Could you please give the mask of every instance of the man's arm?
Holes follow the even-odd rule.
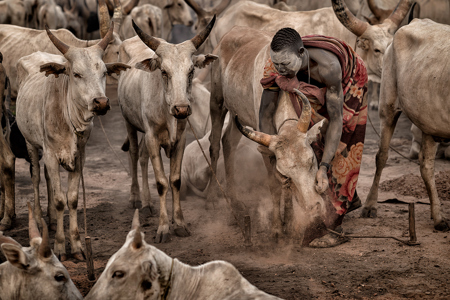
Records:
[[[264,89],[262,95],[261,99],[261,103],[259,113],[259,131],[269,134],[276,134],[276,128],[274,127],[273,120],[276,111],[278,99],[279,94],[277,90]]]

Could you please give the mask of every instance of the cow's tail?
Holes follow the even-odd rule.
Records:
[[[7,89],[7,95],[1,95],[0,100],[1,98],[1,102],[3,115],[0,119],[3,117],[5,121],[5,127],[4,138],[9,145],[10,141],[11,127],[9,120],[8,110],[9,110],[11,99],[11,88],[9,79],[6,75],[5,82],[5,89]]]

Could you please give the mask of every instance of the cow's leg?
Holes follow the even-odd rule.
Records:
[[[145,133],[145,141],[147,149],[148,149],[154,172],[156,181],[157,189],[160,201],[160,211],[159,224],[156,237],[155,238],[155,243],[163,243],[169,241],[169,221],[167,211],[166,202],[166,198],[169,185],[168,181],[165,174],[162,160],[160,152],[160,145],[154,136],[152,132]]]
[[[421,150],[419,154],[420,166],[421,175],[425,183],[428,195],[430,200],[431,206],[431,214],[434,221],[434,229],[442,231],[447,231],[450,229],[448,224],[441,214],[441,205],[436,188],[434,170],[435,156],[437,149],[438,144],[434,140],[430,135],[423,133],[422,136],[422,141]]]
[[[49,228],[54,231],[56,230],[56,211],[53,196],[53,189],[52,189],[50,177],[48,173],[47,167],[44,164],[44,171],[47,187],[48,203],[47,210],[47,214],[49,221]]]
[[[62,261],[66,260],[65,242],[64,225],[63,221],[64,213],[64,209],[67,202],[66,195],[62,192],[60,175],[59,170],[59,163],[55,155],[49,152],[44,149],[44,164],[46,165],[49,177],[51,178],[51,184],[53,195],[54,203],[56,210],[57,228],[55,237],[54,250],[54,254]]]
[[[149,153],[146,147],[144,138],[142,138],[140,143],[139,144],[139,160],[141,168],[142,176],[142,190],[144,205],[144,209],[148,208],[149,212],[150,210],[150,215],[154,215],[156,212],[154,208],[151,204],[151,197],[148,180],[148,173],[149,157]]]
[[[15,157],[6,141],[3,136],[3,132],[0,132],[0,189],[1,193],[0,216],[1,220],[0,225],[0,231],[4,231],[11,228],[13,218],[15,217]]]
[[[129,200],[131,208],[141,208],[142,204],[140,197],[140,192],[137,173],[137,167],[139,151],[138,144],[137,132],[127,121],[126,124],[130,145],[129,146],[129,153],[131,160],[131,175],[132,179],[130,196]]]
[[[190,235],[190,233],[185,223],[181,207],[180,200],[181,174],[181,168],[183,155],[186,142],[186,138],[185,137],[186,133],[184,132],[181,137],[176,146],[176,148],[170,160],[170,176],[169,180],[172,191],[172,201],[173,205],[172,210],[172,223],[175,224],[174,231],[176,235],[182,237],[186,237]]]
[[[42,215],[42,211],[40,203],[39,191],[40,177],[40,165],[39,160],[38,149],[29,143],[27,141],[26,144],[31,163],[32,173],[31,171],[34,194],[34,214],[38,224],[42,225],[41,222]]]

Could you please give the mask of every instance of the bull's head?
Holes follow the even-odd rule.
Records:
[[[163,40],[157,39],[145,33],[133,22],[133,26],[137,34],[146,45],[155,52],[155,55],[136,64],[136,68],[149,72],[153,72],[157,70],[161,73],[162,84],[164,91],[165,100],[169,108],[169,112],[176,118],[183,119],[191,114],[190,99],[195,67],[200,68],[204,67],[218,58],[217,56],[211,54],[203,55],[193,55],[207,38],[213,27],[216,18],[214,17],[205,29],[190,40],[184,42],[176,45],[170,44]]]
[[[340,22],[350,31],[357,36],[357,52],[366,63],[369,79],[380,81],[383,61],[383,56],[387,48],[392,42],[394,33],[398,28],[401,22],[408,12],[413,2],[412,0],[401,0],[391,15],[380,24],[376,25],[371,25],[355,17],[350,11],[343,0],[332,0],[333,9]]]
[[[311,119],[311,106],[306,96],[297,90],[295,90],[302,101],[303,106],[302,113],[298,121],[292,119],[288,119],[283,122],[279,130],[277,135],[271,135],[251,130],[241,125],[236,115],[235,121],[238,128],[244,136],[268,148],[276,156],[276,168],[282,175],[291,179],[295,185],[298,193],[296,198],[303,201],[302,205],[312,219],[324,213],[325,209],[322,198],[317,192],[315,188],[315,179],[318,168],[317,160],[313,150],[310,144],[318,139],[324,120],[321,121],[308,130]]]
[[[154,247],[146,243],[140,230],[139,219],[139,213],[136,209],[132,225],[132,229],[128,234],[125,243],[109,260],[102,274],[86,298],[98,300],[105,299],[161,299],[169,280],[172,260],[166,255]]]
[[[43,225],[43,236],[41,237],[36,224],[30,204],[28,202],[29,216],[29,225],[30,247],[23,247],[13,239],[3,236],[0,231],[0,241],[1,249],[9,262],[1,265],[3,267],[8,267],[4,264],[10,264],[13,268],[8,270],[8,276],[11,276],[13,284],[5,287],[0,287],[2,291],[2,296],[6,299],[11,299],[8,294],[21,299],[82,299],[82,297],[70,278],[66,269],[52,252],[49,242],[48,230],[43,219],[41,220]]]
[[[79,111],[82,111],[83,117],[83,121],[89,121],[95,115],[104,115],[110,108],[109,100],[105,95],[106,75],[110,75],[114,73],[118,74],[130,67],[121,63],[115,63],[105,64],[102,60],[105,50],[109,43],[113,38],[114,22],[112,22],[108,32],[104,38],[97,44],[88,48],[82,48],[70,47],[61,41],[46,28],[48,36],[55,46],[64,56],[67,60],[66,64],[61,64],[52,62],[45,64],[40,67],[41,72],[45,72],[46,77],[53,73],[57,78],[60,74],[68,77],[68,94],[71,100]]]
[[[160,0],[165,2],[164,10],[167,10],[169,18],[172,24],[174,25],[178,24],[188,26],[192,26],[194,22],[190,13],[189,8],[183,0]]]
[[[201,7],[195,0],[185,0],[185,1],[194,11],[197,15],[197,21],[195,25],[195,29],[197,33],[205,29],[208,23],[210,22],[214,15],[218,16],[228,7],[231,2],[231,0],[222,0],[218,5],[211,9],[210,10],[206,10]]]

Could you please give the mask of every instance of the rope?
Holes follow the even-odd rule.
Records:
[[[98,119],[101,126],[101,128],[105,136],[110,148],[123,167],[128,175],[130,176],[130,173],[118,155],[114,150],[108,137],[105,130],[100,117],[99,115]]]
[[[207,157],[202,146],[201,145],[197,136],[190,122],[189,118],[187,118],[188,123],[195,138],[196,139],[199,146],[205,159],[208,164],[211,171],[226,201],[239,227],[240,228],[245,239],[246,237],[244,229],[238,219],[231,205],[231,203],[220,183],[212,167],[210,162]]]

